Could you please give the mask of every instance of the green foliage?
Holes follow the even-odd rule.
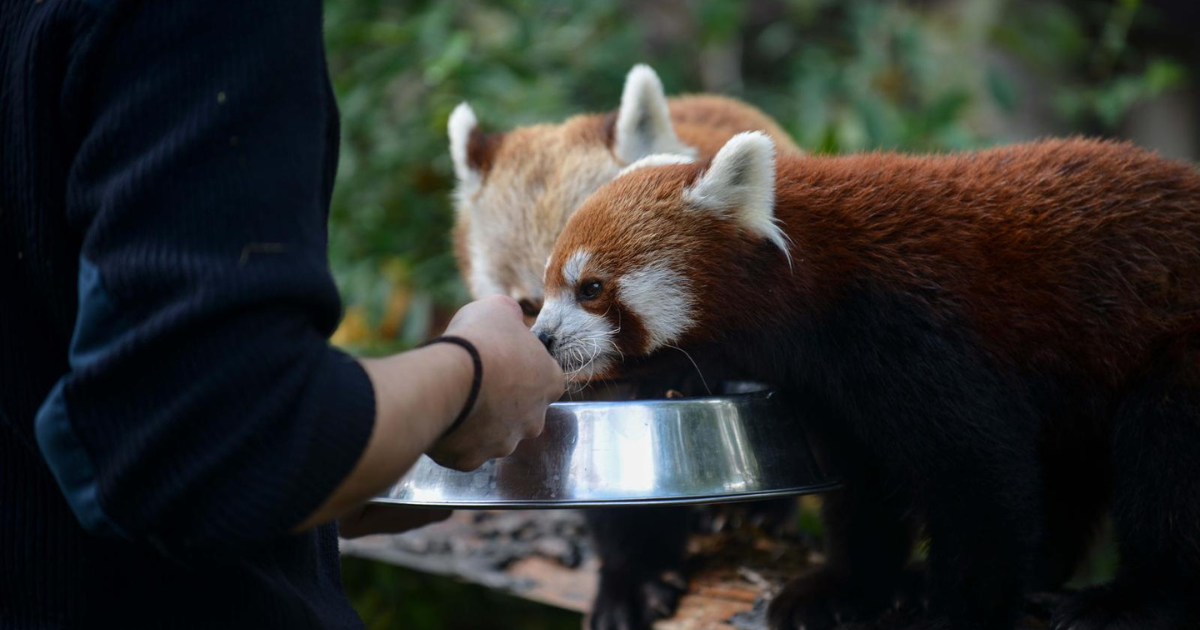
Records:
[[[747,76],[745,97],[777,117],[806,149],[816,152],[841,152],[878,149],[931,150],[965,148],[979,144],[982,140],[969,123],[967,112],[981,96],[960,56],[946,53],[941,29],[914,11],[896,3],[838,2],[831,0],[809,0],[790,3],[786,19],[772,23],[750,42],[749,56],[758,57],[769,72]]]
[[[478,585],[464,584],[449,578],[433,577],[374,561],[354,558],[343,558],[343,582],[355,608],[371,630],[465,630],[517,628],[524,630],[576,630],[581,626],[578,614],[514,598]]]
[[[1139,102],[1186,83],[1188,73],[1184,64],[1157,51],[1139,49],[1130,41],[1131,30],[1139,26],[1146,32],[1160,26],[1161,17],[1141,0],[1123,0],[1076,4],[1028,0],[1013,3],[1014,7],[996,27],[996,41],[1023,60],[1052,87],[1051,102],[1069,128],[1093,133],[1114,131],[1129,110]]]

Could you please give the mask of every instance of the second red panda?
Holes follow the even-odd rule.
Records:
[[[828,628],[849,620],[871,620],[897,598],[917,528],[931,536],[925,609],[905,628],[1012,629],[1023,593],[1048,572],[1064,580],[1104,508],[1110,506],[1121,545],[1122,569],[1114,584],[1070,598],[1056,614],[1058,622],[1075,629],[1200,628],[1200,434],[1200,174],[1129,145],[1081,140],[1050,141],[947,156],[775,157],[770,139],[753,133],[736,136],[708,163],[672,156],[646,158],[594,193],[571,218],[557,243],[546,271],[546,304],[534,327],[566,370],[584,379],[618,375],[630,359],[643,360],[679,350],[751,378],[773,381],[803,408],[845,463],[847,488],[827,499],[830,567],[787,586],[769,610],[772,628]]]

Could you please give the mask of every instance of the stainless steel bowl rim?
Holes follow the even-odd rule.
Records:
[[[824,469],[808,442],[802,419],[789,417],[789,409],[770,391],[744,391],[730,395],[672,399],[558,402],[550,406],[542,436],[523,442],[512,456],[489,462],[478,470],[466,473],[443,468],[424,456],[404,478],[375,502],[415,506],[472,509],[576,508],[735,502],[828,491],[838,486],[838,481]]]

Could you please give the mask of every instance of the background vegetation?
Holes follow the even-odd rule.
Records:
[[[343,130],[340,165],[331,218],[331,260],[348,308],[335,341],[371,353],[404,347],[428,335],[466,297],[449,249],[451,170],[445,130],[448,114],[459,101],[470,100],[486,128],[498,129],[615,108],[625,73],[635,63],[648,62],[660,73],[669,92],[716,91],[743,97],[777,118],[806,149],[820,154],[872,149],[951,150],[1044,135],[1075,133],[1121,135],[1164,124],[1162,109],[1143,110],[1159,101],[1177,104],[1166,121],[1176,154],[1195,146],[1195,105],[1190,96],[1191,71],[1200,55],[1191,39],[1197,15],[1191,0],[978,0],[909,2],[865,0],[656,0],[599,2],[580,0],[438,0],[325,0],[329,67],[341,107]],[[479,595],[416,587],[386,570],[357,562],[347,565],[347,583],[375,627],[455,627],[440,600]],[[412,612],[403,624],[388,608],[406,597]]]

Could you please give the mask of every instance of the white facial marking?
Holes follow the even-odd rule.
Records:
[[[590,258],[590,254],[583,250],[577,250],[569,257],[564,266],[563,271],[564,281],[569,290],[573,291],[576,286],[582,278],[583,272]]]
[[[788,237],[780,227],[774,213],[775,176],[774,143],[762,132],[745,132],[736,135],[723,146],[714,158],[710,167],[696,184],[685,190],[684,198],[695,207],[724,214],[734,219],[742,228],[771,242],[782,250],[791,265]]]
[[[675,153],[685,155],[695,155],[695,150],[679,140],[674,131],[664,90],[659,77],[649,66],[638,64],[627,75],[621,99],[615,130],[614,151],[618,158],[628,164],[648,155],[659,153]]]
[[[637,315],[648,335],[646,347],[643,352],[647,354],[665,345],[674,343],[693,324],[692,313],[695,304],[689,280],[686,276],[672,269],[667,262],[656,261],[624,275],[618,281],[620,302],[633,313]]]
[[[631,172],[642,168],[678,164],[689,164],[695,162],[694,158],[685,155],[669,154],[660,154],[651,155],[640,159],[624,168],[618,173],[618,177],[623,176]]]
[[[612,338],[617,332],[605,317],[590,313],[581,307],[575,300],[572,292],[565,295],[556,295],[547,299],[532,329],[534,334],[545,333],[554,339],[553,356],[570,378],[585,380],[608,369],[619,354]]]

